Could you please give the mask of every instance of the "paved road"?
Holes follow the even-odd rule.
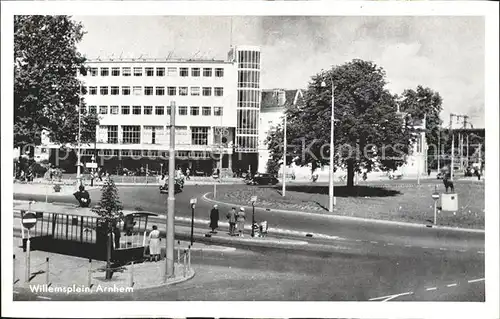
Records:
[[[266,219],[272,227],[341,237],[337,239],[327,239],[303,237],[310,244],[289,250],[266,248],[238,249],[236,253],[204,253],[193,259],[199,274],[191,281],[168,290],[156,289],[135,292],[133,296],[113,296],[113,299],[156,300],[365,300],[408,293],[390,300],[455,300],[484,301],[484,281],[473,281],[484,278],[484,234],[435,229],[397,226],[354,221],[337,220],[322,216],[306,214],[289,214],[256,209],[256,219]],[[156,187],[120,187],[119,192],[125,208],[133,209],[137,207],[154,212],[165,213],[167,196],[160,194]],[[176,196],[176,216],[190,217],[189,198],[198,197],[196,218],[207,220],[211,204],[201,200],[201,195],[212,190],[210,186],[186,186],[185,191]],[[228,188],[237,186],[219,186],[218,193]],[[98,200],[98,191],[92,191],[92,198]],[[38,200],[45,200],[44,196],[28,196]],[[99,296],[89,295],[84,298],[99,299]],[[78,298],[73,295],[60,298]],[[221,205],[222,212],[229,208]],[[23,295],[15,298],[29,298]],[[67,201],[75,201],[68,197]]]

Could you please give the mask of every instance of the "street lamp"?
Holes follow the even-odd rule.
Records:
[[[334,104],[335,100],[334,99],[334,84],[332,78],[332,89],[331,112],[331,123],[330,146],[330,163],[329,186],[329,212],[333,212],[334,200],[334,148],[335,150],[334,143],[334,120],[335,122],[334,113],[334,108],[335,110]],[[324,80],[321,84],[322,88],[327,86]]]
[[[255,221],[255,203],[257,199],[257,196],[253,196],[251,197],[252,209],[252,220],[251,237],[255,237],[255,227],[254,229]]]
[[[282,194],[283,198],[285,196],[286,188],[286,163],[287,143],[287,120],[286,111],[285,109],[284,118],[284,137],[283,160],[283,169],[282,176],[283,174],[282,189]]]
[[[78,142],[77,163],[77,180],[81,186],[82,183],[81,178],[81,126],[81,102],[82,90],[82,86],[79,81],[78,83],[79,87],[79,94],[78,99],[79,97],[78,112]]]
[[[434,201],[434,225],[438,224],[437,223],[437,200],[438,200],[440,196],[438,192],[437,193],[437,188],[435,185],[435,190],[432,194],[431,196]]]

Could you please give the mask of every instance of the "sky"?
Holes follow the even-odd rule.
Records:
[[[389,91],[399,94],[408,89],[421,85],[439,92],[443,99],[442,119],[448,124],[450,113],[469,115],[474,127],[484,127],[485,53],[485,38],[484,19],[480,17],[419,16],[415,17],[313,16],[233,16],[74,16],[73,19],[81,22],[87,32],[78,47],[88,58],[123,57],[134,57],[165,58],[172,52],[174,57],[185,58],[205,58],[226,59],[230,45],[256,45],[261,47],[262,57],[261,88],[306,88],[311,76],[334,65],[339,65],[357,58],[372,61],[386,71]]]

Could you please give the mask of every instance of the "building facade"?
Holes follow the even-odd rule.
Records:
[[[159,59],[126,59],[87,60],[87,75],[78,75],[84,86],[85,106],[80,108],[81,113],[95,113],[99,115],[100,123],[96,130],[96,143],[81,145],[82,162],[87,162],[96,154],[99,165],[110,171],[120,167],[135,169],[148,165],[150,170],[159,170],[169,157],[171,113],[175,108],[175,138],[176,162],[178,166],[209,175],[215,167],[230,173],[235,167],[251,165],[256,166],[258,147],[258,121],[260,109],[260,48],[248,46],[237,46],[230,49],[227,60]],[[45,139],[42,146],[55,150],[61,147]]]

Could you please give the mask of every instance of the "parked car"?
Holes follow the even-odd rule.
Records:
[[[264,173],[256,173],[250,181],[249,184],[254,185],[266,185],[270,184],[275,185],[279,182],[275,175]]]

